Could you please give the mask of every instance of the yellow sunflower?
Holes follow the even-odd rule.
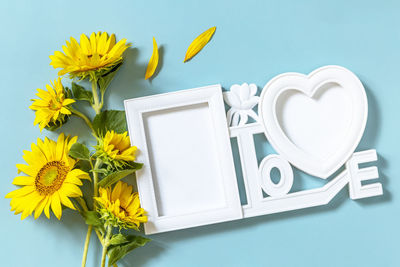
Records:
[[[55,127],[59,126],[63,123],[66,118],[66,116],[71,114],[69,105],[76,101],[65,97],[65,91],[60,78],[51,83],[51,85],[46,85],[46,90],[38,89],[38,93],[36,94],[40,99],[32,99],[33,103],[29,108],[35,111],[35,116],[34,125],[39,124],[40,131],[41,130],[46,127]]]
[[[132,147],[130,142],[129,137],[126,132],[119,134],[113,131],[107,131],[104,137],[99,140],[99,145],[96,147],[99,152],[101,157],[103,158],[105,162],[113,162],[134,161],[137,149],[136,145]]]
[[[99,188],[99,197],[94,198],[99,205],[98,211],[101,215],[102,219],[106,220],[106,223],[110,224],[115,227],[139,229],[140,223],[147,222],[147,217],[144,209],[140,207],[140,203],[139,196],[137,192],[132,193],[132,187],[126,183],[119,181],[111,191],[111,187],[105,188]]]
[[[80,37],[80,43],[78,43],[76,39],[72,37],[70,38],[70,42],[66,41],[66,46],[62,47],[63,52],[57,51],[52,55],[50,56],[51,62],[50,64],[55,68],[62,68],[58,74],[63,75],[69,73],[72,77],[76,76],[82,78],[84,78],[94,72],[102,70],[114,66],[122,61],[122,54],[131,45],[126,43],[126,39],[123,39],[116,43],[116,39],[114,33],[110,36],[105,32],[98,32],[97,34],[93,32],[89,39],[84,33]]]
[[[39,138],[36,146],[33,142],[31,146],[32,151],[24,151],[23,157],[27,164],[17,164],[18,173],[23,172],[29,176],[17,176],[12,183],[22,187],[7,194],[5,198],[11,198],[11,211],[15,211],[15,214],[22,213],[21,218],[23,220],[34,212],[34,219],[38,218],[44,210],[46,218],[50,218],[49,209],[51,208],[55,216],[60,220],[62,213],[62,208],[61,204],[71,209],[75,209],[69,198],[83,196],[79,186],[82,185],[81,179],[90,179],[87,173],[79,169],[73,169],[76,161],[67,155],[72,145],[77,141],[77,136],[70,139],[63,134],[60,134],[56,142],[47,138],[43,141]]]

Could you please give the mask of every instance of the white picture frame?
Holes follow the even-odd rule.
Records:
[[[144,168],[137,172],[137,183],[142,207],[148,212],[148,222],[144,224],[145,234],[152,234],[238,219],[243,217],[231,147],[222,94],[221,85],[212,85],[204,87],[126,100],[124,101],[131,143],[140,149],[136,162],[144,162]]]
[[[368,112],[368,104],[364,87],[355,74],[341,66],[324,66],[306,75],[298,73],[285,73],[271,79],[258,97],[256,84],[235,84],[223,94],[228,108],[226,118],[221,85],[216,85],[133,99],[125,101],[128,128],[132,144],[138,146],[140,150],[136,161],[144,163],[144,168],[137,172],[137,183],[142,206],[148,213],[148,222],[144,224],[145,234],[151,234],[263,215],[325,205],[348,184],[351,200],[383,195],[383,186],[378,182],[366,184],[362,182],[378,179],[379,175],[377,166],[360,167],[360,164],[378,161],[377,152],[373,149],[355,152],[365,128]],[[313,176],[324,179],[331,177],[327,183],[321,187],[296,191],[292,189],[295,178],[292,165]],[[236,139],[246,200],[246,204],[241,205],[230,139]],[[253,135],[263,134],[278,154],[268,154],[259,162]],[[273,167],[280,172],[279,182],[273,181],[271,175]],[[343,171],[337,171],[344,164]],[[255,121],[249,123],[249,117]]]

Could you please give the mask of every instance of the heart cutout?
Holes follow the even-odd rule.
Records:
[[[365,129],[368,111],[367,99],[364,87],[355,74],[345,68],[338,66],[325,66],[314,71],[308,75],[296,73],[285,73],[277,76],[268,82],[261,93],[258,113],[265,130],[265,135],[275,150],[297,168],[311,175],[321,178],[326,179],[342,166],[350,157],[359,143]]]

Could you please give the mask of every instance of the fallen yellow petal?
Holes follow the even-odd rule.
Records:
[[[200,51],[201,51],[204,46],[209,42],[214,33],[216,29],[216,27],[212,27],[201,34],[195,39],[193,41],[188,48],[185,57],[184,62],[188,61],[190,59],[194,56]]]
[[[145,78],[146,80],[150,78],[154,73],[157,67],[159,59],[158,47],[156,41],[154,37],[153,38],[153,52],[147,67],[147,69],[145,74]]]

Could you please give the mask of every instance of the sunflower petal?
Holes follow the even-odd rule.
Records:
[[[40,195],[35,191],[25,197],[23,201],[24,203],[21,207],[23,210],[21,217],[21,220],[23,220],[27,217],[30,216],[37,206],[38,204],[41,200],[42,199]]]
[[[44,212],[47,218],[50,219],[50,213],[49,211],[51,202],[51,198],[52,197],[48,196],[48,199],[46,204],[44,208]]]
[[[153,38],[153,52],[149,62],[146,70],[145,77],[146,80],[153,76],[154,73],[158,65],[159,57],[158,47],[156,41],[154,37]]]
[[[112,192],[111,197],[111,201],[115,201],[119,199],[121,192],[122,187],[122,183],[120,180],[115,186]]]
[[[70,171],[67,176],[67,180],[70,177],[75,177],[79,179],[86,179],[90,180],[90,178],[89,174],[79,169],[75,169],[71,171]]]
[[[51,208],[54,214],[57,218],[59,220],[61,219],[62,213],[62,209],[60,199],[59,193],[57,192],[55,192],[51,197]]]
[[[16,166],[19,172],[20,171],[21,171],[26,174],[34,177],[35,176],[36,176],[38,170],[34,167],[28,165],[22,164],[16,164]]]
[[[73,172],[69,172],[67,175],[67,176],[64,182],[74,184],[80,186],[82,185],[82,181],[75,175],[71,173]]]
[[[35,190],[34,187],[35,186],[25,186],[21,188],[13,191],[7,194],[5,197],[6,198],[22,197],[31,193]]]
[[[58,138],[56,145],[56,160],[60,160],[63,158],[65,146],[64,140],[65,141],[64,133],[61,133]]]
[[[59,193],[60,199],[62,204],[67,207],[71,209],[76,210],[75,206],[73,204],[69,198],[63,194],[61,193]]]
[[[72,197],[78,197],[82,196],[82,192],[79,187],[73,184],[68,183],[64,183],[61,187],[60,190],[64,192],[67,196]]]
[[[34,215],[34,219],[37,219],[42,213],[45,207],[46,206],[49,199],[48,197],[44,197],[40,203],[38,205],[35,211]]]
[[[18,176],[16,177],[15,177],[12,183],[12,184],[17,185],[23,186],[26,185],[33,185],[35,180],[36,179],[30,176]]]
[[[201,34],[196,38],[193,41],[189,46],[186,53],[184,61],[185,62],[189,60],[193,57],[204,48],[204,47],[210,40],[215,32],[216,28],[217,27],[212,27]]]

